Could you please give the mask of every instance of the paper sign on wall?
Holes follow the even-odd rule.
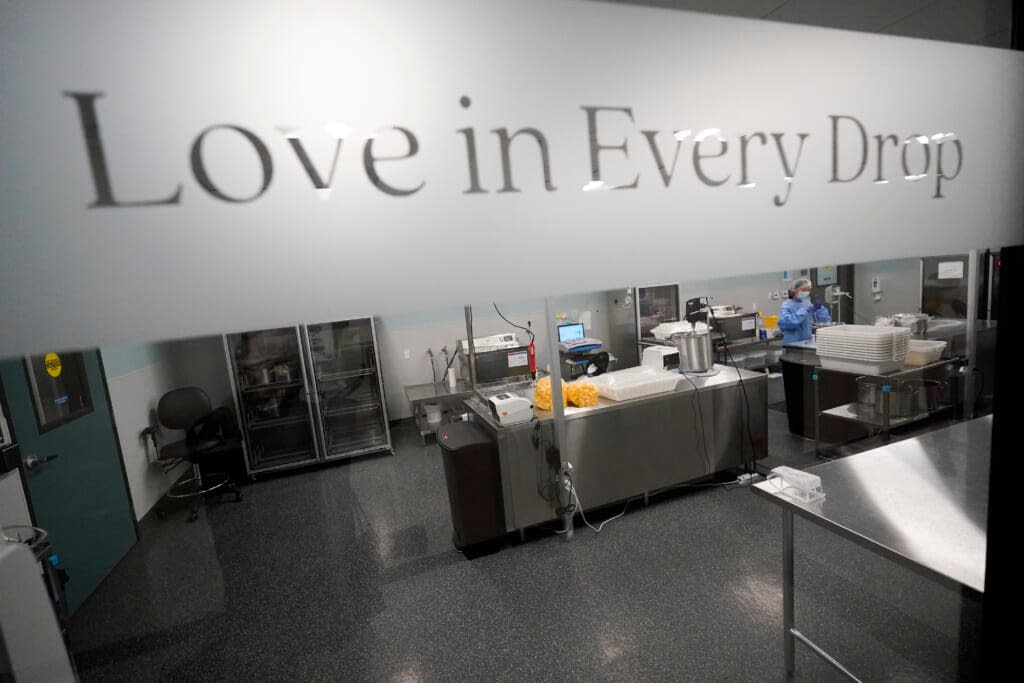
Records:
[[[515,352],[507,354],[509,368],[520,367],[524,367],[528,365],[528,355],[526,351],[522,351],[520,352]]]
[[[938,279],[942,280],[947,279],[963,279],[963,261],[949,261],[947,262],[940,262],[938,265]]]
[[[836,268],[832,265],[825,265],[823,266],[819,266],[817,270],[817,285],[822,286],[836,283]]]

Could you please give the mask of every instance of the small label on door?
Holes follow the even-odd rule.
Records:
[[[527,351],[521,351],[517,352],[512,352],[507,354],[508,364],[508,368],[520,367],[524,367],[528,365],[528,355]]]
[[[55,405],[63,405],[69,402],[69,395],[64,395],[62,396],[56,397],[53,401]]]
[[[748,318],[741,319],[741,331],[747,331],[754,330],[756,326],[756,319],[752,317]]]
[[[963,261],[952,261],[950,262],[939,262],[938,267],[938,279],[963,279]]]
[[[44,366],[47,374],[53,378],[59,377],[62,371],[62,363],[59,356],[55,353],[51,352],[45,355],[44,360]]]

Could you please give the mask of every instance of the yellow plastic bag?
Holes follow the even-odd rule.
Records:
[[[543,410],[551,410],[553,405],[550,376],[539,379],[534,390],[534,404],[536,408]],[[563,407],[567,405],[567,398],[566,383],[563,379],[561,382],[562,388],[562,401]]]
[[[568,402],[574,406],[579,407],[585,407],[597,405],[598,401],[598,391],[596,386],[589,382],[581,380],[569,385],[566,391]]]

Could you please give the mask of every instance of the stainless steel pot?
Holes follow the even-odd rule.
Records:
[[[895,326],[910,328],[913,335],[919,335],[923,336],[927,334],[928,326],[928,322],[930,318],[927,314],[917,313],[900,313],[892,315],[892,319]]]
[[[891,418],[913,417],[932,409],[938,405],[939,383],[931,380],[927,381],[916,380],[892,381],[869,377],[859,377],[857,383],[859,411],[879,417],[885,415],[885,405],[882,387],[889,384],[889,413]]]
[[[679,370],[683,372],[696,373],[705,372],[713,367],[713,359],[710,335],[708,331],[689,331],[683,332],[676,336],[676,341],[679,354]]]
[[[890,391],[890,418],[903,418],[915,416],[927,411],[926,395],[923,389],[923,384],[919,381],[906,381],[896,385],[892,385]],[[876,405],[876,410],[879,414],[883,414],[881,402]]]

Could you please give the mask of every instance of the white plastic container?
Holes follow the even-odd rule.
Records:
[[[855,360],[844,358],[824,356],[819,353],[822,368],[833,370],[858,374],[871,375],[879,375],[900,370],[903,365],[903,360],[869,361]]]
[[[590,378],[590,382],[597,387],[599,396],[607,399],[617,401],[624,401],[675,390],[678,384],[683,378],[678,372],[649,367],[636,367],[610,372]]]
[[[943,341],[925,340],[910,339],[909,348],[904,360],[905,365],[910,366],[919,366],[938,361],[946,347],[947,342]]]

